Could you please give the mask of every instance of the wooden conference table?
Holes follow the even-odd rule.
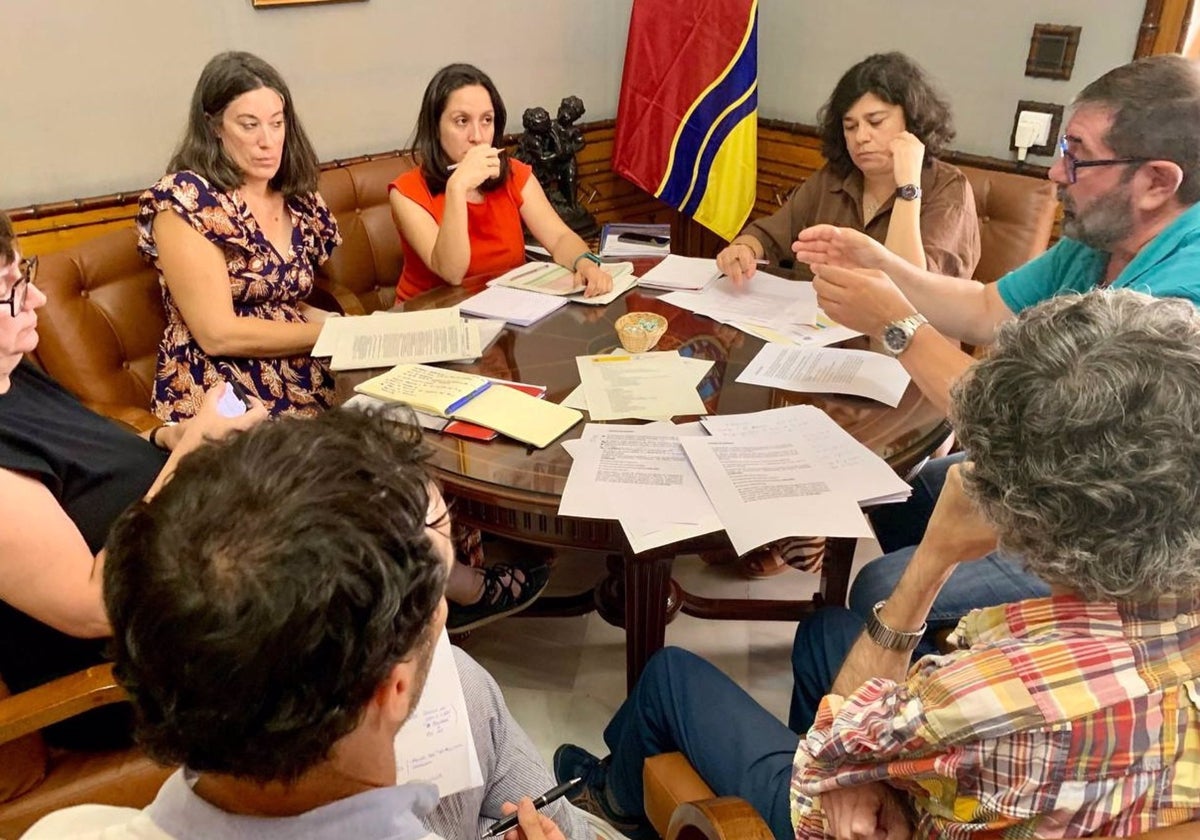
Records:
[[[730,546],[723,532],[634,555],[616,521],[559,517],[556,512],[572,461],[560,441],[581,436],[582,422],[544,450],[533,449],[502,437],[483,443],[435,433],[425,435],[433,453],[430,463],[447,496],[454,499],[453,513],[457,520],[495,534],[542,546],[575,548],[607,555],[608,576],[593,591],[569,598],[543,598],[524,614],[573,615],[596,609],[611,623],[626,627],[627,683],[631,689],[649,657],[664,645],[665,625],[677,609],[701,617],[798,620],[801,614],[824,603],[843,604],[848,587],[854,540],[842,539],[828,541],[819,593],[809,605],[767,600],[731,601],[702,598],[681,590],[670,578],[675,555]],[[760,339],[658,300],[662,293],[635,288],[604,308],[569,304],[530,327],[508,327],[476,363],[448,366],[484,375],[548,386],[547,399],[558,403],[579,384],[575,357],[619,350],[614,322],[627,311],[654,311],[668,318],[668,330],[656,347],[715,362],[698,390],[710,414],[736,414],[802,403],[816,405],[903,474],[929,455],[949,432],[943,416],[911,384],[897,408],[855,397],[793,393],[734,381],[763,345]],[[454,306],[471,295],[461,288],[443,286],[406,303],[406,310]],[[338,401],[351,397],[355,385],[380,371],[353,371],[337,375]],[[868,347],[866,339],[859,338],[851,346]]]

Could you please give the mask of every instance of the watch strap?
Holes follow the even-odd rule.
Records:
[[[589,251],[585,251],[578,256],[572,263],[571,268],[572,271],[577,271],[579,262],[582,260],[587,260],[592,262],[599,266],[603,264],[602,259],[597,255]]]
[[[927,623],[923,623],[917,631],[901,631],[893,629],[880,620],[879,613],[886,601],[880,601],[873,606],[871,615],[866,624],[866,631],[871,640],[877,645],[886,649],[905,652],[914,650],[926,632]]]

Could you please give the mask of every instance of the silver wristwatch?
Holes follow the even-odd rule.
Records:
[[[927,628],[927,623],[923,623],[917,631],[898,631],[886,625],[879,619],[878,614],[886,601],[880,601],[874,605],[871,615],[866,624],[866,631],[871,640],[877,645],[886,649],[905,652],[913,650],[919,643]]]
[[[920,326],[928,323],[927,318],[919,313],[891,322],[884,329],[881,336],[885,348],[892,356],[898,356],[907,349],[915,332]]]

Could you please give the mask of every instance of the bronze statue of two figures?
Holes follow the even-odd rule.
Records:
[[[523,114],[524,133],[519,139],[515,157],[531,166],[552,205],[569,227],[585,239],[595,236],[599,230],[594,218],[583,206],[578,199],[578,170],[576,155],[585,145],[582,132],[574,123],[586,112],[580,97],[568,96],[563,99],[553,120],[546,108],[536,107],[526,109]]]

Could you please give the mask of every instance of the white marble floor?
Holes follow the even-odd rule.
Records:
[[[548,762],[559,743],[572,742],[604,756],[602,729],[625,696],[624,630],[610,626],[595,613],[571,618],[510,618],[481,629],[466,639],[462,646],[494,674],[516,719],[524,726]],[[781,720],[786,720],[791,689],[790,650],[796,624],[786,622],[705,621],[680,614],[666,629],[667,644],[683,647],[704,656],[729,675]],[[730,566],[706,566],[697,556],[677,559],[673,574],[687,590],[712,597],[742,597],[796,599],[809,597],[816,587],[816,576],[788,569],[780,575],[757,581],[743,580]],[[560,556],[546,594],[580,591],[603,574],[603,561],[590,555]],[[880,553],[873,540],[859,540],[854,569]]]

